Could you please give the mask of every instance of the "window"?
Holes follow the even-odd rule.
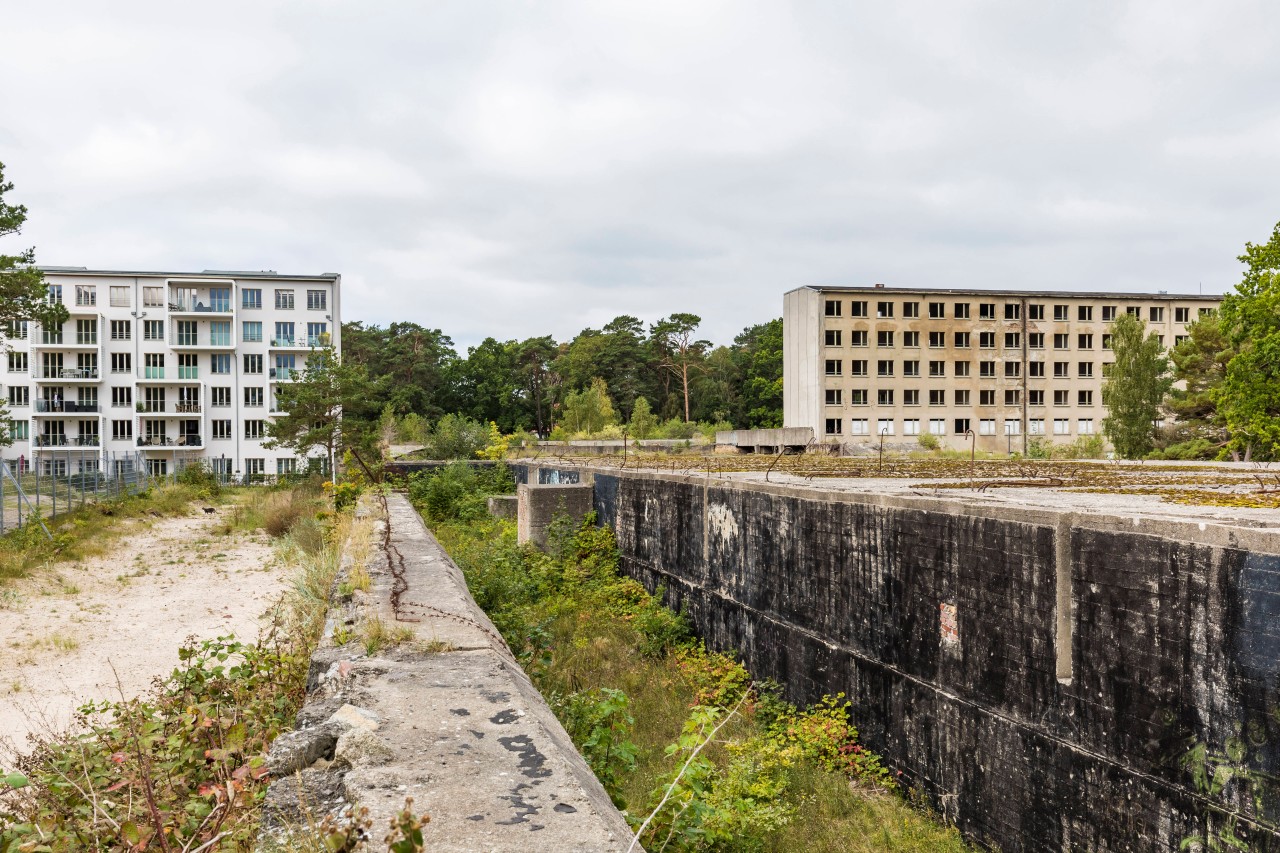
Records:
[[[850,424],[851,427],[850,432],[851,435],[868,435],[868,421],[865,417],[860,419],[851,419]]]
[[[78,284],[75,286],[76,304],[79,307],[92,307],[97,305],[97,301],[96,286]]]
[[[241,290],[242,296],[242,308],[249,309],[260,309],[262,306],[262,291],[258,288],[246,288]]]
[[[129,288],[126,286],[120,286],[112,285],[109,289],[109,304],[113,307],[129,307],[131,303],[130,299]]]
[[[1007,349],[1017,349],[1021,347],[1021,335],[1017,332],[1006,332],[1004,338],[1004,347]]]
[[[288,476],[294,474],[296,470],[296,459],[292,458],[281,458],[276,460],[277,466],[277,476]]]
[[[22,385],[9,385],[8,403],[10,406],[19,407],[29,406],[29,390],[28,386]]]
[[[243,357],[244,374],[263,374],[263,356],[260,354],[245,354]],[[837,360],[836,365],[836,372],[834,375],[839,375],[839,363]],[[828,370],[833,362],[828,362]]]
[[[1021,405],[1021,393],[1020,389],[1006,389],[1004,392],[1004,406],[1017,406]]]
[[[1054,406],[1066,406],[1070,405],[1069,400],[1069,391],[1064,389],[1058,389],[1053,391]]]
[[[837,359],[827,359],[825,362],[825,371],[827,376],[840,376],[842,373],[842,361]],[[249,356],[246,356],[246,372],[248,372],[248,363]],[[258,372],[261,372],[261,366],[259,362],[259,368]]]
[[[894,306],[892,302],[877,302],[877,318],[892,318],[894,315]]]
[[[903,362],[904,365],[903,376],[908,377],[920,377],[920,360],[907,360]]]
[[[1165,309],[1162,307],[1156,307],[1154,306],[1149,308],[1149,321],[1153,323],[1160,323],[1164,322],[1164,313]]]
[[[883,377],[892,377],[894,374],[894,362],[891,360],[879,360],[877,363],[877,375]]]
[[[1117,313],[1117,307],[1113,305],[1109,306],[1102,306],[1101,311],[1101,318],[1103,322],[1112,322],[1115,320]]]
[[[111,405],[114,407],[129,407],[133,405],[132,388],[128,386],[111,387],[112,401]]]
[[[1045,362],[1028,362],[1028,375],[1032,378],[1044,378],[1045,374]]]
[[[1018,378],[1021,374],[1021,363],[1016,361],[1006,361],[1004,364],[1004,374],[1006,378]]]
[[[231,321],[214,321],[210,323],[210,344],[214,346],[228,346],[232,345],[231,334]]]
[[[1176,307],[1174,310],[1175,322],[1185,324],[1190,322],[1190,307]]]
[[[111,340],[131,340],[131,321],[127,320],[112,320],[110,323],[110,336]]]
[[[1077,348],[1083,350],[1093,349],[1093,334],[1080,334],[1078,337],[1078,343]]]
[[[246,387],[244,390],[244,405],[247,407],[262,407],[264,404],[264,389],[259,387]]]
[[[220,407],[226,407],[231,405],[231,388],[228,386],[214,386],[210,388],[211,394],[211,406]]]
[[[1078,307],[1077,317],[1079,322],[1092,322],[1092,306],[1083,305]]]
[[[262,342],[262,323],[259,321],[243,321],[242,326],[242,340],[247,343],[256,342]]]
[[[23,373],[28,372],[29,368],[28,352],[9,351],[8,355],[8,371],[12,373]]]
[[[959,378],[962,378],[970,376],[971,363],[967,361],[956,361],[954,364],[954,375]]]
[[[946,362],[939,360],[931,360],[929,363],[929,375],[932,377],[944,377],[946,374]]]
[[[894,435],[894,422],[892,418],[886,419],[882,418],[877,420],[877,434],[886,435]]]
[[[283,380],[290,380],[294,377],[295,369],[295,356],[291,354],[289,355],[277,355],[275,359],[275,366],[272,372],[272,378]]]
[[[1054,378],[1067,378],[1069,375],[1069,362],[1054,362],[1054,370],[1053,374]]]
[[[1045,346],[1045,333],[1028,333],[1028,347],[1031,349],[1043,349]]]
[[[954,335],[954,346],[957,348],[968,348],[970,345],[970,332],[956,332]]]
[[[864,359],[860,360],[850,360],[850,376],[864,376],[868,375],[868,361]]]
[[[76,340],[78,345],[96,345],[98,342],[98,326],[96,320],[76,320],[77,335]]]
[[[160,320],[144,320],[144,340],[153,341],[160,341],[164,339],[164,321]]]
[[[930,419],[929,424],[929,433],[933,435],[945,435],[945,420],[940,418],[938,419]]]
[[[893,389],[877,389],[877,405],[882,406],[890,406],[894,405],[894,393]]]
[[[1045,431],[1045,422],[1043,418],[1032,418],[1028,420],[1028,433],[1032,435],[1044,435]]]
[[[840,317],[842,303],[838,300],[825,300],[825,316],[832,317]]]
[[[214,440],[228,440],[232,438],[232,421],[225,419],[215,419],[210,421],[211,427],[211,435]]]
[[[6,322],[3,326],[3,335],[8,338],[14,340],[27,340],[29,332],[29,325],[27,320]]]
[[[1069,419],[1065,418],[1055,418],[1053,422],[1053,431],[1055,435],[1065,435],[1069,434]]]
[[[945,347],[945,333],[938,331],[931,331],[929,334],[929,348],[941,348]]]
[[[1069,348],[1069,335],[1065,333],[1054,334],[1054,348],[1060,350],[1064,350]]]
[[[996,435],[995,423],[995,419],[980,419],[979,424],[979,434],[984,435]]]
[[[903,395],[903,406],[920,406],[920,393],[918,389],[905,389]]]
[[[1174,335],[1174,343],[1175,347],[1184,342],[1185,341],[1190,339],[1190,335]]]
[[[1140,316],[1140,307],[1136,306],[1127,306],[1125,310],[1127,314],[1135,317]]]
[[[295,324],[291,322],[277,322],[275,325],[275,332],[272,343],[275,346],[293,346],[295,343]]]
[[[50,303],[60,303],[63,301],[62,292],[62,286],[57,284],[48,284],[46,287],[46,300]]]
[[[1198,316],[1203,317],[1207,316],[1213,313],[1215,309],[1202,307],[1198,309]]]
[[[852,389],[850,396],[850,405],[857,406],[864,406],[868,404],[868,391],[865,389]]]
[[[307,306],[308,310],[315,310],[319,311],[326,310],[327,306],[327,292],[324,290],[307,290]]]
[[[930,302],[928,305],[928,316],[932,319],[942,319],[945,315],[945,303],[939,302]]]
[[[144,356],[144,379],[164,379],[165,357],[164,353],[146,353]]]
[[[198,344],[198,324],[196,321],[184,320],[177,321],[177,332],[176,345],[183,346],[194,346]]]
[[[1021,435],[1021,423],[1020,419],[1009,418],[1005,420],[1004,427],[1005,425],[1004,434],[1008,436],[1017,435]]]
[[[984,389],[979,391],[979,406],[995,406],[995,389]]]
[[[1091,406],[1093,403],[1093,391],[1089,390],[1079,390],[1077,397],[1077,406]]]
[[[1081,435],[1090,435],[1094,433],[1094,422],[1092,418],[1080,418],[1077,423],[1078,425],[1077,432]]]
[[[877,336],[877,346],[882,347],[894,347],[894,331],[878,331]]]
[[[24,420],[8,420],[8,435],[11,440],[16,441],[25,441],[29,440],[29,422]]]
[[[1004,306],[1004,320],[1019,320],[1021,317],[1021,307],[1020,303],[1006,303]]]
[[[996,303],[979,303],[979,319],[994,320],[996,317]]]
[[[1112,350],[1112,334],[1103,334],[1101,338],[1101,345],[1103,350]]]
[[[931,389],[929,392],[929,405],[934,406],[942,406],[946,404],[945,401],[946,395],[944,389]]]
[[[860,318],[868,316],[868,302],[864,300],[860,301],[856,300],[850,303],[850,316]]]
[[[954,303],[954,315],[956,319],[970,319],[970,307],[969,303]]]
[[[969,389],[961,389],[953,392],[954,396],[954,404],[957,406],[966,406],[970,405],[970,395],[971,393]]]
[[[146,286],[143,289],[143,307],[166,307],[166,302],[164,292],[164,287]]]
[[[902,433],[905,435],[920,435],[920,420],[915,418],[908,418],[903,421],[904,428]]]
[[[295,306],[294,299],[294,291],[290,289],[277,289],[274,291],[275,301],[275,308],[278,310],[293,310]]]
[[[1101,366],[1101,375],[1105,378],[1111,377],[1115,364],[1114,362],[1104,362]]]
[[[979,333],[979,348],[992,349],[995,347],[995,332],[989,331]]]
[[[865,330],[856,330],[851,332],[850,343],[850,347],[868,347],[868,332]]]
[[[216,354],[211,356],[211,374],[220,375],[230,375],[232,372],[232,356],[229,354]]]
[[[1069,306],[1060,304],[1058,305],[1054,305],[1053,318],[1056,321],[1067,321],[1069,318]]]
[[[132,440],[133,436],[133,423],[131,419],[129,420],[112,420],[112,438],[115,440]]]
[[[1092,378],[1094,374],[1094,366],[1092,362],[1078,362],[1078,378]]]
[[[841,389],[825,389],[825,405],[842,405],[842,393]]]
[[[994,378],[996,375],[996,361],[980,361],[980,377],[985,378]]]
[[[919,308],[920,302],[903,302],[903,318],[919,318],[920,314]]]
[[[244,421],[244,436],[246,439],[257,440],[263,438],[265,421],[258,419],[249,419]]]
[[[958,435],[964,435],[969,432],[971,428],[970,423],[970,419],[966,418],[956,418],[954,421],[954,432]]]
[[[906,331],[903,336],[903,346],[911,348],[919,348],[920,344],[920,333],[917,331]]]
[[[1044,406],[1044,391],[1040,389],[1033,389],[1028,391],[1028,404],[1031,406]]]
[[[841,430],[842,422],[840,418],[827,418],[825,421],[825,431],[827,435],[837,435],[841,434]]]
[[[1044,305],[1042,304],[1030,304],[1028,307],[1028,319],[1032,321],[1043,321],[1045,316]]]

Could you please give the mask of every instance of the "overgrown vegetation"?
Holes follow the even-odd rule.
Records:
[[[254,642],[229,636],[185,645],[180,652],[180,665],[147,696],[86,704],[80,709],[75,733],[41,741],[9,774],[0,772],[0,851],[63,851],[91,849],[249,850],[255,842],[259,808],[266,790],[265,752],[274,737],[290,725],[303,697],[309,657],[323,624],[329,590],[339,564],[339,546],[349,526],[349,515],[332,516],[319,483],[305,482],[284,490],[251,489],[222,524],[221,533],[268,528],[287,563],[297,568],[291,592],[276,610],[272,628]],[[174,512],[185,510],[193,485],[181,485],[137,499],[139,507],[152,507],[162,500]],[[77,545],[72,538],[61,553]]]
[[[593,526],[552,525],[550,554],[517,545],[514,527],[480,512],[485,495],[510,484],[505,474],[479,475],[464,466],[453,466],[433,475],[419,475],[410,482],[410,495],[448,551],[465,571],[472,592],[548,700],[614,801],[625,809],[649,851],[881,851],[963,851],[958,835],[907,805],[893,790],[893,780],[875,755],[861,746],[844,697],[835,695],[806,710],[785,702],[776,685],[756,683],[733,657],[712,652],[691,637],[686,619],[664,607],[636,581],[620,576],[613,532]]]

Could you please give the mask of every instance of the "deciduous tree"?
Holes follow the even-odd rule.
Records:
[[[1168,361],[1156,334],[1147,335],[1144,322],[1136,316],[1124,313],[1111,326],[1111,339],[1115,362],[1102,386],[1102,401],[1108,412],[1103,421],[1103,430],[1118,454],[1125,458],[1145,457],[1154,447],[1155,423],[1159,416],[1161,404],[1172,383]]]

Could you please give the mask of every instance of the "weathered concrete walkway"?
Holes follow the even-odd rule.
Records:
[[[331,629],[349,622],[356,635],[376,616],[392,631],[411,627],[415,638],[367,656],[359,642],[324,643],[313,659],[310,697],[299,717],[299,731],[281,737],[273,747],[271,764],[278,779],[269,795],[268,832],[295,825],[298,800],[310,804],[313,816],[333,811],[352,801],[368,808],[378,840],[407,795],[414,798],[413,811],[431,815],[424,840],[431,851],[625,851],[632,833],[542,698],[512,658],[500,636],[469,595],[461,572],[448,558],[405,498],[394,494],[386,500],[390,535],[376,528],[374,538],[382,547],[369,560],[373,585],[368,595],[331,620]]]

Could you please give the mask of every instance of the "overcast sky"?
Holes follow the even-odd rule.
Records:
[[[344,274],[344,319],[380,324],[406,319],[445,330],[463,348],[491,335],[504,339],[552,333],[560,340],[626,312],[650,321],[677,310],[700,314],[706,336],[726,343],[745,326],[780,316],[784,290],[810,284],[1221,292],[1236,282],[1244,241],[1264,242],[1280,215],[1280,17],[1264,2],[797,2],[634,0],[630,2],[323,2],[113,3],[60,1],[6,4],[0,47],[0,158],[31,218],[19,243],[36,245],[39,263],[125,269],[253,269]]]

